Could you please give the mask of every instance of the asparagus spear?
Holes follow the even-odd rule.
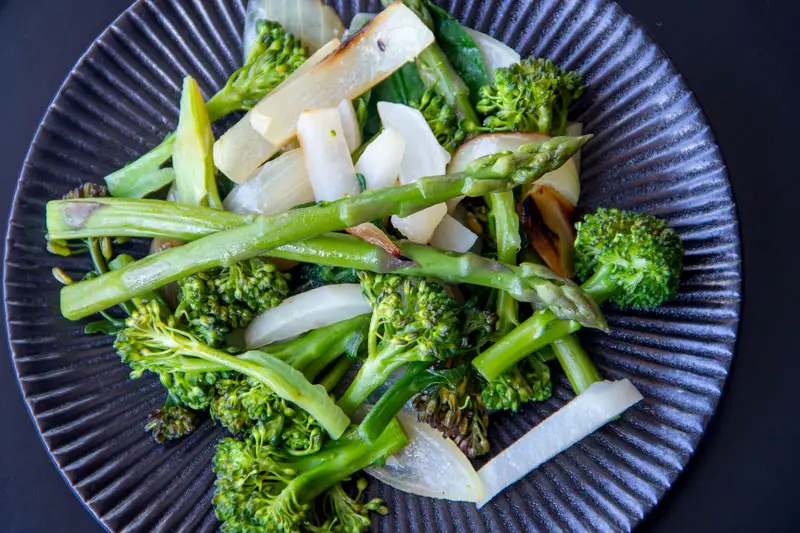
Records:
[[[78,320],[192,274],[259,255],[275,247],[309,238],[326,232],[340,230],[393,214],[404,217],[457,196],[481,196],[497,190],[508,190],[519,184],[528,183],[564,164],[590,137],[580,137],[559,137],[523,146],[517,152],[503,152],[475,160],[464,172],[445,176],[424,178],[410,185],[367,191],[361,195],[311,207],[296,209],[280,215],[257,217],[248,225],[212,234],[190,243],[146,258],[111,273],[64,287],[61,293],[61,311],[67,319]],[[71,219],[72,228],[78,229],[93,217],[96,208]]]

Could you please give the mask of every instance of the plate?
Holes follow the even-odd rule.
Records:
[[[684,80],[645,30],[614,2],[601,0],[473,0],[440,2],[470,27],[489,33],[516,48],[521,54],[548,57],[585,75],[589,90],[571,115],[597,137],[584,149],[583,200],[587,209],[601,205],[643,210],[667,218],[680,233],[687,247],[684,282],[678,300],[647,314],[607,312],[612,334],[584,334],[584,343],[607,378],[630,378],[647,398],[621,418],[545,464],[479,512],[472,504],[456,504],[407,495],[373,482],[368,493],[385,498],[392,512],[373,521],[379,531],[607,531],[632,529],[662,497],[689,460],[717,404],[733,357],[740,313],[741,262],[738,220],[723,160],[708,123]],[[58,259],[44,251],[44,205],[86,180],[96,180],[148,150],[176,126],[181,78],[188,73],[196,78],[206,94],[213,94],[240,63],[244,0],[141,0],[130,7],[91,46],[68,77],[43,119],[25,162],[14,203],[5,256],[5,304],[13,359],[28,406],[46,445],[67,482],[95,516],[110,531],[213,531],[218,527],[211,505],[213,478],[209,463],[222,430],[209,424],[186,439],[159,447],[142,429],[146,414],[162,404],[164,394],[155,379],[132,381],[114,353],[109,338],[83,336],[83,324],[66,322],[58,313],[58,285],[49,272],[56,263],[71,271],[87,270],[85,258]],[[571,398],[567,381],[557,377],[552,401],[493,418],[493,453],[497,453]],[[378,11],[378,1],[339,0],[330,2],[347,22],[358,11]]]

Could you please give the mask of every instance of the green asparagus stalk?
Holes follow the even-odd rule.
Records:
[[[587,352],[583,348],[577,336],[573,334],[566,337],[555,342],[551,345],[561,366],[569,380],[575,394],[580,394],[586,390],[594,383],[603,379]]]
[[[571,335],[581,329],[581,324],[573,320],[561,320],[549,309],[543,309],[536,312],[526,321],[473,360],[473,366],[489,381],[496,379],[512,365],[531,354]],[[619,290],[619,286],[609,280],[607,273],[604,269],[600,269],[582,285],[583,289],[599,306]],[[597,371],[589,357],[566,359],[570,354],[562,351],[562,357],[566,360],[565,370],[569,369],[571,375],[583,374],[588,379]],[[553,344],[557,357],[559,352],[559,347]],[[561,348],[567,350],[575,346],[568,345]]]
[[[514,191],[504,191],[506,192],[490,193],[486,198],[489,209],[489,215],[497,249],[497,258],[500,262],[511,265],[516,265],[518,252],[521,246],[521,241],[519,229],[519,220],[515,210]],[[505,335],[519,324],[517,300],[508,292],[500,291],[497,296],[496,309],[498,317],[497,328],[498,335]]]

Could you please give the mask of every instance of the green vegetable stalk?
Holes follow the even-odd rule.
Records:
[[[521,242],[519,230],[519,220],[516,213],[514,195],[513,190],[488,194],[486,198],[489,209],[490,225],[494,233],[498,261],[511,265],[516,265]],[[497,296],[496,310],[498,316],[497,333],[503,336],[519,324],[517,300],[508,292],[500,291]]]
[[[224,87],[205,103],[208,120],[212,123],[236,111],[245,111],[250,109],[308,59],[308,53],[299,40],[283,30],[279,24],[269,21],[259,21],[258,26],[258,39],[244,65],[231,76]],[[170,133],[159,145],[135,161],[104,178],[112,196],[123,198],[141,198],[169,184],[174,178],[173,170],[160,168],[172,157],[176,137]]]
[[[599,304],[609,300],[621,308],[652,309],[675,297],[680,283],[684,250],[679,236],[660,219],[639,213],[602,208],[577,225],[578,235],[575,245],[576,267],[579,278],[584,279],[583,289]],[[524,357],[577,331],[581,325],[574,321],[559,320],[551,310],[539,310],[529,319],[473,360],[473,365],[488,381],[492,381]],[[579,387],[592,378],[589,358],[575,357],[574,344],[567,340],[567,346],[562,345],[562,366],[573,375],[570,379]],[[564,356],[571,354],[572,360],[564,362]],[[559,355],[559,345],[553,347]]]
[[[523,146],[517,152],[505,152],[484,157],[470,164],[464,172],[446,176],[425,178],[408,185],[367,191],[361,195],[311,207],[297,209],[278,215],[256,217],[250,225],[220,232],[146,258],[113,272],[64,287],[61,293],[61,310],[66,319],[77,320],[154,290],[192,274],[257,256],[273,248],[331,231],[341,230],[388,215],[405,216],[457,196],[479,196],[530,182],[564,164],[590,137],[560,137]],[[96,204],[73,213],[68,223],[72,229],[80,230],[103,205]]]

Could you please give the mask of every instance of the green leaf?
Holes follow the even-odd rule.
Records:
[[[369,104],[365,129],[365,137],[371,137],[378,133],[381,127],[377,107],[377,102],[387,102],[408,105],[413,101],[419,101],[425,92],[426,88],[420,76],[415,63],[410,62],[373,88]]]
[[[460,23],[446,11],[431,2],[427,2],[431,14],[434,20],[434,31],[437,42],[452,64],[454,68],[470,90],[470,99],[474,106],[479,98],[480,88],[489,84],[489,78],[478,47]]]

